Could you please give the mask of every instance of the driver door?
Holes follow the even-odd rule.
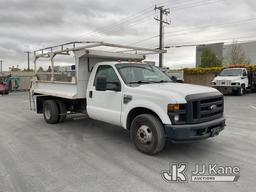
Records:
[[[120,120],[121,116],[122,95],[122,91],[105,90],[107,91],[97,91],[95,87],[96,85],[96,81],[97,77],[102,76],[106,77],[108,83],[107,88],[115,83],[121,83],[115,71],[112,66],[108,65],[101,65],[99,66],[98,66],[96,74],[94,78],[94,82],[92,87],[90,87],[89,94],[89,96],[87,100],[87,111],[90,118],[102,121],[120,126],[121,124]]]
[[[246,87],[248,87],[249,81],[248,77],[248,73],[247,70],[243,69],[243,74],[242,72],[243,77],[242,77]]]

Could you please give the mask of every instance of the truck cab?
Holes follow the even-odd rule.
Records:
[[[213,78],[215,79],[211,82],[212,86],[212,87],[216,88],[222,92],[226,90],[241,96],[242,95],[244,94],[246,90],[249,86],[248,72],[246,68],[226,68],[228,69],[224,69],[217,77]]]
[[[129,131],[132,142],[138,150],[144,153],[152,155],[162,151],[167,139],[177,143],[184,142],[189,142],[216,136],[225,128],[224,107],[224,99],[222,94],[214,88],[195,85],[183,84],[172,82],[170,78],[158,68],[142,62],[146,55],[115,53],[91,50],[77,49],[75,53],[77,69],[77,82],[73,84],[58,83],[53,81],[49,82],[42,82],[34,78],[31,89],[32,97],[35,97],[36,109],[37,113],[43,113],[45,121],[52,124],[59,123],[64,121],[68,113],[83,113],[87,114],[89,118],[109,123],[123,128]],[[143,49],[151,52],[156,50]],[[141,48],[135,48],[141,50]]]

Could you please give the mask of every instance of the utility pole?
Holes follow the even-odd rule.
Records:
[[[2,68],[3,60],[0,60],[0,66],[1,74],[3,72]]]
[[[163,19],[164,15],[168,16],[170,13],[170,9],[168,8],[164,8],[164,6],[155,6],[155,11],[158,10],[159,10],[159,16],[160,14],[159,18],[155,17],[154,19],[157,21],[159,21],[159,50],[164,50],[164,25],[162,24],[166,24],[168,25],[171,23],[167,21],[164,21]],[[159,67],[163,67],[163,53],[159,53]]]
[[[27,68],[29,72],[30,68],[30,52],[28,51],[24,52],[27,54],[28,66],[28,68]]]

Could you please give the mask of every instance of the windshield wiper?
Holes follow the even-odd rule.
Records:
[[[143,81],[137,81],[135,82],[129,82],[129,84],[147,84],[151,82]]]
[[[144,84],[157,83],[165,83],[170,82],[172,81],[162,80],[160,81],[141,81],[131,82],[128,84]]]
[[[161,80],[159,81],[149,81],[149,83],[166,83],[171,82],[173,81]]]
[[[160,81],[156,81],[156,83],[166,83],[171,82],[173,81],[162,80]]]

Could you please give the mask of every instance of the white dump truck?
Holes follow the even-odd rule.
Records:
[[[224,107],[223,95],[214,88],[185,84],[173,83],[168,76],[156,67],[142,62],[147,54],[158,54],[165,51],[112,44],[101,42],[73,42],[39,50],[34,52],[35,60],[34,58],[35,70],[37,67],[37,63],[40,58],[48,58],[51,62],[52,68],[54,68],[54,57],[59,54],[66,55],[73,51],[75,60],[75,76],[71,82],[61,82],[55,80],[55,73],[52,69],[51,79],[47,81],[40,80],[36,74],[33,78],[30,93],[31,103],[34,103],[37,113],[43,113],[46,122],[52,124],[63,122],[68,114],[73,113],[83,113],[87,114],[89,118],[105,122],[119,126],[129,130],[131,139],[138,150],[144,153],[152,155],[161,151],[164,147],[167,139],[176,142],[185,142],[209,138],[217,135],[225,128],[225,119],[223,115]]]
[[[249,71],[245,68],[236,68],[232,67],[234,68],[227,68],[222,71],[219,75],[215,77],[211,83],[212,87],[213,87],[224,93],[225,92],[232,92],[232,93],[240,96],[244,95],[245,91],[251,89],[255,89],[256,87],[256,72]]]

